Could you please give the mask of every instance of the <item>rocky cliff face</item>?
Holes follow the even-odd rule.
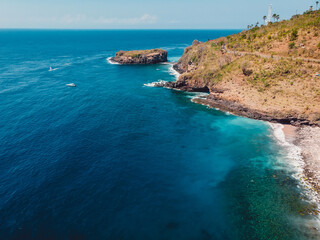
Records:
[[[196,99],[195,102],[207,105],[239,115],[251,118],[295,125],[316,125],[320,126],[320,78],[318,73],[320,72],[320,63],[307,60],[280,57],[252,52],[245,53],[232,51],[228,50],[228,38],[221,38],[219,39],[202,43],[197,42],[185,49],[185,52],[178,62],[174,65],[174,69],[181,74],[178,80],[174,82],[163,83],[159,83],[160,86],[193,92],[209,92],[210,94],[204,99]]]
[[[152,50],[131,51],[120,51],[116,53],[115,57],[111,58],[112,61],[122,64],[154,64],[163,62],[167,62],[167,51],[160,49],[154,49]]]

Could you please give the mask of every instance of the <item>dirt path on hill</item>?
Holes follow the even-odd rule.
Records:
[[[285,59],[292,60],[301,60],[307,62],[320,63],[320,59],[314,59],[298,57],[286,57],[282,56],[265,54],[256,52],[245,52],[235,51],[228,50],[226,46],[224,45],[222,48],[224,49],[226,53],[228,53],[240,56],[250,55],[262,57],[262,58],[271,59],[271,58],[277,60]]]

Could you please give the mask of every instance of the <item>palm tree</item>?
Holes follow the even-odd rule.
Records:
[[[319,1],[316,1],[316,10],[318,10],[318,7]]]
[[[267,18],[266,16],[263,16],[263,19],[265,23]]]
[[[274,20],[275,22],[275,20],[277,16],[278,15],[274,13],[272,16],[272,17]]]
[[[280,17],[279,15],[276,15],[276,20],[279,21]]]
[[[258,21],[255,26],[258,27],[259,23]]]

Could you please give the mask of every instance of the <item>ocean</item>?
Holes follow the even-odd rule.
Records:
[[[94,30],[0,30],[0,39],[0,239],[195,239],[236,240],[279,239],[283,240],[320,239],[312,217],[304,212],[311,207],[298,180],[294,176],[297,170],[288,163],[288,150],[279,143],[274,135],[274,129],[267,123],[236,116],[193,103],[192,99],[199,94],[152,87],[152,83],[159,81],[174,81],[176,76],[171,63],[145,66],[123,66],[109,63],[107,59],[120,50],[162,48],[168,51],[169,62],[177,61],[194,39],[205,41],[238,32],[241,30],[119,30],[110,31]],[[68,83],[75,83],[76,87],[67,87]]]

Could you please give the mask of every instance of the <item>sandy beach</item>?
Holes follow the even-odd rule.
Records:
[[[301,162],[297,164],[302,168],[299,174],[299,179],[306,188],[311,191],[309,196],[313,203],[317,204],[319,208],[320,198],[320,128],[318,127],[305,126],[301,127],[296,127],[289,125],[283,125],[282,129],[285,139],[291,147],[291,148],[295,148],[296,154],[301,156],[295,159]],[[317,211],[313,214],[318,215],[320,211]]]
[[[304,173],[306,177],[308,182],[312,185],[313,189],[317,192],[319,201],[320,199],[320,143],[320,128],[316,127],[301,127],[296,130],[296,135],[295,139],[294,144],[300,147],[305,166],[304,167]]]

